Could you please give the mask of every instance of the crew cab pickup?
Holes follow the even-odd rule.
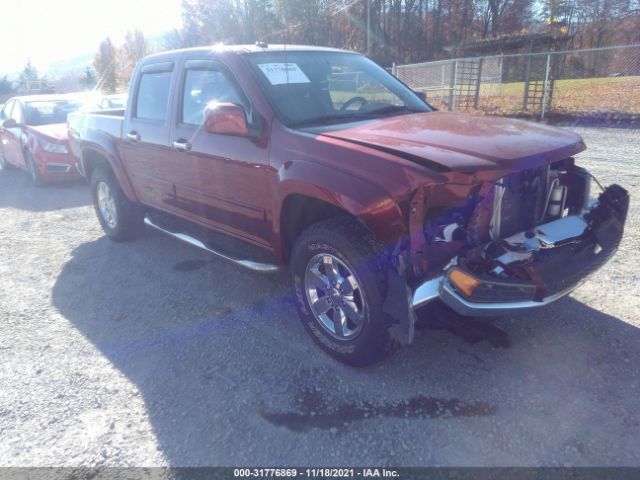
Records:
[[[126,109],[72,114],[69,121],[70,146],[79,171],[90,181],[97,216],[107,236],[116,241],[135,239],[145,224],[250,269],[267,273],[287,265],[291,273],[293,298],[304,327],[320,347],[339,360],[352,365],[365,365],[382,358],[396,341],[412,342],[416,311],[437,301],[466,316],[513,314],[549,304],[568,294],[611,257],[621,240],[628,207],[628,193],[615,184],[590,197],[592,175],[573,160],[586,146],[577,134],[547,126],[508,119],[436,111],[418,95],[368,58],[348,51],[313,47],[257,45],[183,49],[143,58],[133,74]]]

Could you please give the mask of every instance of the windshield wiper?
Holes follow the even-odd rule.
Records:
[[[292,123],[291,126],[296,127],[301,127],[315,125],[324,125],[336,122],[340,123],[341,122],[345,123],[349,121],[352,115],[346,115],[342,114],[338,115],[334,114],[329,114],[316,117],[309,119],[307,119]]]
[[[390,105],[376,109],[370,111],[362,112],[362,115],[382,115],[390,113],[399,113],[403,112],[410,113],[415,113],[419,112],[404,105]]]
[[[307,120],[302,120],[291,125],[294,127],[301,127],[315,125],[324,125],[332,123],[346,123],[359,120],[376,118],[382,115],[398,113],[416,113],[420,112],[403,105],[389,105],[374,110],[359,112],[352,112],[340,114],[332,114],[315,117]]]

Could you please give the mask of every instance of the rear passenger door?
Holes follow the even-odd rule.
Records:
[[[159,61],[155,63],[149,63],[143,66],[136,77],[133,96],[129,104],[124,126],[121,153],[137,196],[144,203],[164,210],[175,211],[173,184],[172,179],[176,166],[173,160],[175,153],[170,144],[170,121],[172,110],[172,94],[174,71],[174,61]]]
[[[184,215],[227,233],[266,247],[271,245],[271,230],[268,224],[266,206],[271,204],[267,144],[247,137],[207,133],[203,127],[205,106],[210,102],[229,102],[242,105],[250,118],[252,107],[248,98],[230,71],[220,62],[209,59],[190,58],[186,60],[182,69],[177,98],[178,111],[174,115],[176,122],[171,136],[177,147],[175,178],[176,203]]]

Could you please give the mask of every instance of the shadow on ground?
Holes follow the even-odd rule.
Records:
[[[522,319],[504,319],[492,324],[427,315],[415,343],[381,364],[358,370],[342,366],[321,353],[301,328],[289,296],[287,275],[262,276],[204,256],[190,247],[150,232],[143,238],[131,244],[115,244],[103,238],[77,247],[55,283],[51,297],[56,308],[138,387],[143,397],[161,450],[170,465],[214,465],[469,464],[551,464],[555,462],[598,463],[621,434],[611,424],[607,404],[615,400],[617,413],[636,403],[637,373],[629,371],[629,359],[640,356],[640,330],[570,298]]]
[[[0,170],[0,208],[12,208],[29,211],[41,212],[72,208],[89,205],[91,201],[89,190],[86,184],[80,180],[53,183],[40,187],[34,186],[30,177],[26,172],[15,168],[8,170]]]

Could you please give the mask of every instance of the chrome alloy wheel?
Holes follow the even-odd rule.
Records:
[[[325,330],[336,338],[345,340],[353,338],[361,331],[364,321],[364,300],[360,286],[353,272],[339,259],[329,253],[322,253],[311,258],[307,265],[305,275],[305,289],[308,302],[316,319]]]
[[[97,192],[97,201],[100,213],[107,226],[112,229],[116,227],[117,223],[117,211],[114,197],[108,184],[102,181],[98,183],[96,188]]]

